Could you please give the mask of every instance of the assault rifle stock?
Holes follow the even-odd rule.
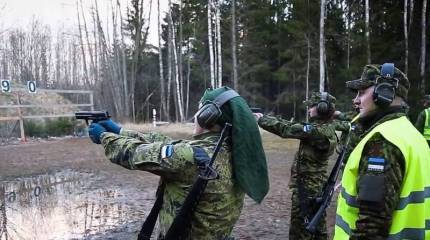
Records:
[[[348,147],[350,141],[350,137],[352,129],[351,125],[346,138],[345,144],[342,146],[342,150],[339,155],[326,183],[325,183],[321,197],[316,198],[316,204],[320,204],[318,209],[314,216],[310,220],[305,229],[311,233],[315,233],[317,231],[317,227],[319,222],[326,210],[330,203],[333,196],[335,190],[335,186],[340,173],[343,167],[346,162],[346,155]],[[351,122],[351,124],[358,119],[357,115]]]

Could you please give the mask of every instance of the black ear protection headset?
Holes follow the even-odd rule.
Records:
[[[384,63],[381,68],[381,76],[376,78],[376,84],[373,93],[373,100],[376,105],[382,107],[387,107],[391,104],[395,97],[395,92],[398,87],[399,81],[398,79],[394,78],[394,63]]]
[[[236,91],[230,89],[222,93],[218,96],[212,101],[208,101],[204,103],[202,107],[198,110],[195,116],[199,125],[203,128],[208,129],[214,126],[222,115],[221,106],[233,98],[240,96]]]
[[[321,94],[321,98],[319,102],[317,104],[317,108],[316,108],[318,115],[322,115],[323,116],[327,115],[331,112],[333,107],[328,98],[328,93],[326,92],[322,92]]]

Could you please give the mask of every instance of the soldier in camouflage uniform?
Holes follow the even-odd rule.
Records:
[[[334,239],[430,239],[430,204],[428,192],[430,188],[430,178],[428,172],[430,168],[429,149],[424,139],[408,120],[406,116],[407,107],[406,103],[407,95],[410,84],[405,74],[391,64],[365,66],[360,79],[346,82],[347,87],[358,92],[354,100],[354,105],[359,107],[359,123],[363,131],[358,142],[349,157],[343,172],[341,193],[338,198]]]
[[[261,202],[268,190],[268,179],[266,161],[257,124],[245,100],[238,95],[221,106],[222,115],[217,119],[217,124],[209,129],[204,129],[195,121],[194,140],[174,140],[162,134],[154,132],[146,133],[141,133],[122,128],[111,120],[91,124],[89,128],[90,137],[96,143],[101,143],[109,160],[128,169],[147,171],[160,176],[164,189],[163,205],[159,214],[159,227],[158,239],[163,239],[196,178],[202,154],[212,156],[216,144],[220,136],[220,131],[226,122],[233,123],[232,133],[224,143],[213,166],[219,174],[219,178],[209,182],[195,210],[192,214],[191,226],[187,239],[212,239],[217,240],[228,239],[233,228],[241,213],[245,193],[257,202]],[[230,89],[226,88],[219,88],[214,90],[207,90],[200,101],[201,106],[212,101],[219,95]]]
[[[310,107],[308,111],[310,118],[310,123],[292,122],[280,118],[258,114],[254,114],[258,120],[259,127],[284,138],[300,139],[300,145],[291,169],[290,188],[292,191],[292,203],[289,239],[298,239],[302,240],[311,239],[327,239],[327,233],[325,219],[322,219],[319,224],[317,233],[314,235],[308,232],[305,228],[307,223],[317,210],[314,200],[321,193],[323,186],[327,179],[326,172],[329,157],[334,153],[337,141],[334,125],[332,125],[332,118],[335,108],[334,109],[335,98],[328,93],[327,96],[324,104],[328,105],[326,111],[317,111],[318,107],[322,102],[322,94],[315,92],[306,104]]]
[[[415,125],[415,126],[419,132],[421,132],[427,141],[430,147],[430,95],[425,95],[422,101],[423,102],[423,106],[425,109],[421,111],[416,120]]]

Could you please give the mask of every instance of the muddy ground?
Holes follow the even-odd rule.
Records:
[[[135,239],[141,224],[152,206],[158,177],[152,174],[140,171],[131,171],[110,163],[105,157],[101,146],[93,144],[86,138],[67,138],[51,140],[33,141],[0,147],[0,221],[0,239]],[[248,198],[240,219],[237,223],[233,232],[236,239],[288,239],[290,210],[291,206],[288,184],[290,167],[298,145],[298,141],[282,139],[266,132],[262,132],[270,173],[270,192],[260,206]],[[168,134],[173,137],[189,138],[185,133],[167,129]],[[333,226],[334,218],[334,204],[331,205],[328,216],[328,226]],[[329,227],[330,235],[333,228]]]

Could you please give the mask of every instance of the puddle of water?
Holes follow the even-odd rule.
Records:
[[[0,182],[0,240],[31,239],[41,240],[56,239],[94,239],[101,235],[109,236],[109,232],[124,234],[127,230],[132,237],[146,216],[145,210],[150,209],[154,200],[154,194],[153,189],[144,192],[106,184],[107,179],[103,178],[92,173],[86,173],[67,170],[59,172],[23,178],[19,178],[8,181]]]

